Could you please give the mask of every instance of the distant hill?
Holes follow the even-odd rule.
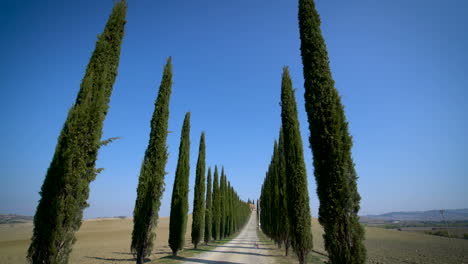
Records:
[[[0,214],[0,224],[8,224],[21,223],[25,223],[30,222],[34,219],[33,218],[32,216],[26,216],[11,214]]]
[[[379,220],[380,221],[443,221],[442,217],[439,210],[431,210],[427,211],[423,211],[403,212],[393,212],[377,215],[366,215],[361,217],[361,221],[364,222]],[[444,210],[444,216],[446,221],[468,221],[468,208],[463,209],[452,209]]]

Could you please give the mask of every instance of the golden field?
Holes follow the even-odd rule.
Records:
[[[368,250],[368,263],[396,264],[403,263],[468,263],[468,240],[441,237],[414,232],[407,232],[371,227],[366,227],[366,246]],[[129,249],[132,227],[132,219],[97,219],[95,220],[86,220],[77,234],[77,242],[70,257],[70,263],[88,264],[103,263],[135,263]],[[0,224],[0,263],[27,263],[25,258],[32,230],[32,222],[22,224]],[[171,254],[168,242],[169,218],[165,217],[160,219],[156,230],[157,236],[156,246],[151,257],[151,263],[156,263],[158,259]],[[322,238],[323,230],[318,223],[317,219],[313,219],[312,226],[314,238],[314,249],[325,253]],[[191,217],[189,217],[186,238],[186,247],[191,247],[190,238]]]
[[[77,241],[73,248],[70,258],[70,263],[90,264],[103,263],[135,263],[130,252],[131,234],[133,226],[132,219],[124,219],[110,218],[108,219],[101,219],[85,220],[81,228],[77,233]],[[24,223],[20,224],[0,224],[0,263],[4,264],[11,263],[26,263],[26,254],[32,232],[32,223]],[[172,254],[168,244],[169,220],[168,216],[160,219],[156,231],[157,235],[156,240],[155,247],[151,256],[152,260]],[[191,216],[189,216],[186,237],[186,245],[191,247],[190,238]]]

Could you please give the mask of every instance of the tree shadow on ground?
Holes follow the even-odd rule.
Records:
[[[249,252],[245,252],[227,251],[219,251],[215,250],[197,249],[192,249],[195,251],[216,252],[218,253],[233,254],[252,255],[255,256],[274,256],[276,255],[264,254]]]
[[[266,250],[270,250],[273,248],[257,248],[252,244],[253,245],[249,247],[245,246],[231,246],[221,245],[217,247],[233,248],[246,249],[255,249]]]
[[[127,255],[134,255],[132,253],[124,252],[112,252],[112,254]]]
[[[184,262],[191,262],[207,264],[214,264],[218,263],[223,264],[240,264],[242,263],[236,262],[222,261],[208,260],[193,258],[189,257],[185,257],[175,256],[177,257],[171,256],[167,256],[160,259],[172,259]],[[202,250],[205,251],[210,251],[208,250]]]
[[[96,257],[86,256],[86,258],[94,259],[98,260],[107,261],[115,262],[132,261],[136,261],[136,258],[117,258],[112,258]],[[149,262],[152,260],[148,258],[146,258],[145,257],[144,262]],[[125,254],[124,252],[123,254]]]

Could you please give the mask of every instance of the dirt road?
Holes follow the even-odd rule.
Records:
[[[185,264],[194,263],[212,264],[217,263],[226,264],[261,263],[269,264],[275,262],[269,253],[268,249],[260,242],[257,236],[256,221],[256,214],[252,213],[248,223],[237,237],[225,244],[216,248],[209,252],[187,258],[186,259]]]

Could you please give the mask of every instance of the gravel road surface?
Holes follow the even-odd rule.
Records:
[[[274,258],[272,258],[268,249],[258,240],[256,226],[257,224],[255,211],[251,216],[247,224],[236,238],[232,239],[231,241],[208,252],[192,257],[186,258],[185,264],[201,263],[208,264],[220,263],[223,264],[242,264],[247,263],[258,264],[268,264],[275,263]]]

